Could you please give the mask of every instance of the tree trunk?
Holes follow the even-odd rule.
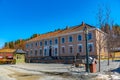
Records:
[[[99,54],[99,73],[100,71],[101,65],[100,62],[100,57],[101,59],[100,55],[100,51]]]
[[[108,67],[110,63],[109,60],[109,54],[110,54],[108,50]]]

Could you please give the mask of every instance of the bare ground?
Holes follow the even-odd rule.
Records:
[[[110,75],[106,73],[103,71],[99,73],[91,74],[84,73],[85,71],[83,67],[83,69],[81,68],[73,68],[73,71],[69,71],[68,68],[69,66],[70,68],[70,65],[62,64],[34,64],[30,63],[32,64],[25,64],[9,65],[0,65],[0,80],[110,80],[113,78],[108,78],[113,76],[115,78],[112,80],[118,80],[120,79],[120,75],[118,72],[117,75],[112,74]],[[103,67],[104,66],[105,70],[112,68],[113,70],[113,68],[117,69],[117,65],[119,69],[120,68],[119,66],[119,62],[118,62],[114,64],[111,63],[111,66],[107,67],[105,63],[107,62],[102,62]],[[119,70],[115,70],[113,71],[117,71]],[[100,69],[103,70],[104,70],[104,69]]]

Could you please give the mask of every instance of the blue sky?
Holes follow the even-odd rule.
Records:
[[[92,25],[97,26],[96,15],[99,5],[103,7],[107,5],[108,6],[110,7],[111,11],[111,16],[114,20],[115,23],[120,24],[120,1],[118,0],[0,0],[0,47],[3,46],[4,42],[6,42],[19,39],[24,39],[30,37],[32,34],[37,33],[43,33],[47,32],[52,31],[59,28],[65,28],[65,26],[72,26],[80,24],[83,20],[84,22]]]

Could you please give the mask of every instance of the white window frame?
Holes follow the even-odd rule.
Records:
[[[33,48],[34,47],[33,44],[34,43],[30,43],[30,47]]]
[[[65,50],[65,46],[61,46],[61,52],[63,55],[62,51],[63,53],[62,48],[64,48],[64,55],[66,51]]]
[[[41,42],[40,40],[39,45],[42,46],[43,44],[42,40]],[[41,43],[42,43],[42,44],[41,45]]]
[[[54,52],[53,51],[54,54],[52,55],[57,56],[58,56],[59,53],[58,50],[59,52],[58,48],[59,50],[58,45],[55,45],[53,46]],[[57,49],[57,54],[55,54],[55,50],[56,47]]]
[[[77,52],[79,53],[84,52],[83,51],[83,45],[82,44],[78,44],[77,48]],[[82,46],[82,51],[80,52],[79,51],[79,46]]]
[[[54,44],[57,45],[58,43],[58,38],[55,38],[54,40]],[[57,44],[56,42],[57,39]]]
[[[93,33],[91,32],[89,32],[87,37],[89,37],[89,34],[91,34],[91,39],[87,39],[89,40],[93,39]]]
[[[33,55],[33,50],[30,50],[30,55]],[[31,52],[32,52],[32,53],[31,54]]]
[[[44,43],[44,46],[48,46],[48,40],[45,40]],[[46,45],[45,43],[46,41],[47,43]]]
[[[49,56],[49,47],[47,46],[45,46],[43,50],[43,56]],[[46,48],[46,55],[44,55],[45,50]]]
[[[94,52],[94,46],[93,42],[89,43],[88,44],[88,48],[89,50],[89,45],[92,45],[92,51],[90,52]]]
[[[73,45],[69,45],[68,52],[69,54],[73,54],[74,52],[74,50]],[[70,47],[72,47],[72,53],[70,53]]]
[[[34,49],[34,56],[38,56],[38,50],[37,49]],[[35,53],[35,51],[37,51],[37,54]],[[35,54],[36,54],[36,55]]]
[[[68,42],[70,42],[71,43],[69,39],[70,39],[71,36],[72,38],[72,43],[73,41],[74,40],[72,35],[69,35],[68,38]]]
[[[42,56],[43,54],[44,53],[40,53],[40,50],[42,50],[42,48],[40,48],[39,51],[39,55]],[[42,51],[42,52],[43,52],[44,51]]]
[[[61,44],[63,44],[65,43],[65,37],[63,37],[61,37]],[[62,41],[63,38],[64,38],[64,43]]]
[[[38,42],[35,42],[35,47],[39,46],[38,45]]]
[[[49,41],[49,45],[54,45],[53,44],[53,42],[51,38]],[[51,40],[51,44],[50,43]]]
[[[82,41],[82,35],[80,34],[77,35],[77,39],[78,43],[80,41]],[[81,40],[79,40],[79,36],[81,36]]]
[[[56,46],[54,49],[54,55],[57,56],[58,54],[58,48]],[[56,54],[56,50],[57,48],[57,52]]]

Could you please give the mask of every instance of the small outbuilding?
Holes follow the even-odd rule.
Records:
[[[19,63],[25,63],[25,54],[26,52],[21,49],[17,49],[15,52],[15,56],[16,64]]]

